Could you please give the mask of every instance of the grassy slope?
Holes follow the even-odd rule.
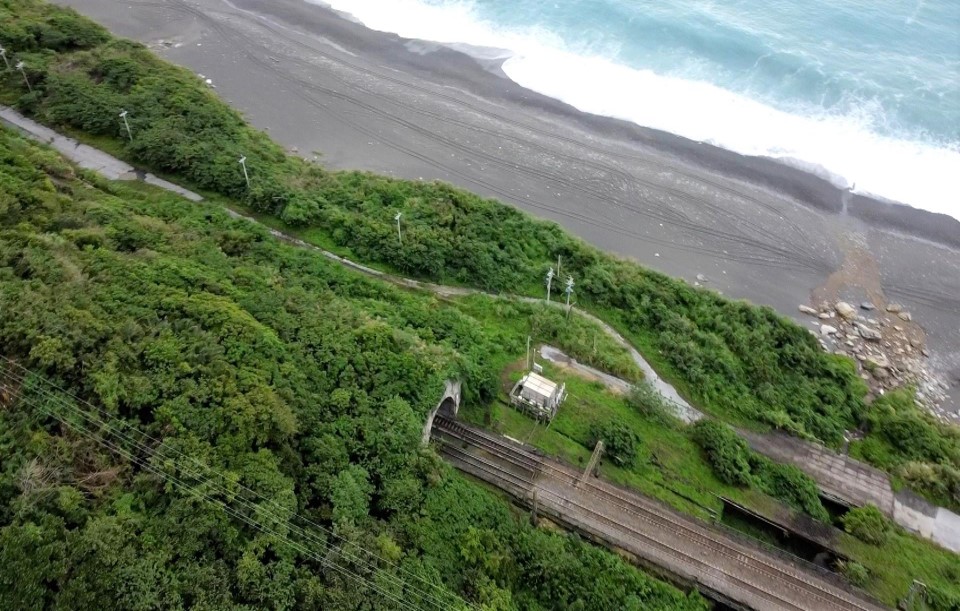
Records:
[[[571,464],[584,466],[590,457],[589,434],[591,424],[613,420],[625,423],[641,437],[641,447],[636,462],[626,469],[604,460],[600,470],[604,477],[664,501],[679,510],[710,521],[723,508],[716,496],[726,496],[746,506],[761,510],[770,505],[772,499],[754,489],[731,486],[720,481],[698,446],[681,423],[640,413],[621,396],[614,394],[598,383],[584,379],[549,364],[544,364],[547,375],[568,384],[569,396],[549,429],[498,401],[485,408],[470,406],[461,412],[466,419],[495,428],[512,437],[526,441]],[[960,597],[960,556],[897,529],[883,546],[870,546],[851,537],[842,537],[840,544],[843,551],[869,569],[871,577],[865,587],[886,603],[894,605],[906,594],[914,579]],[[501,391],[521,374],[516,364],[501,381]]]

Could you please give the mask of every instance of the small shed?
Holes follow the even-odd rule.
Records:
[[[529,413],[539,419],[551,420],[556,414],[558,408],[565,396],[565,385],[559,385],[554,382],[535,372],[529,372],[516,384],[511,392],[511,403],[517,408]]]

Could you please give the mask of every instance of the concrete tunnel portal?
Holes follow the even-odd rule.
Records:
[[[438,413],[443,416],[451,418],[455,418],[458,414],[461,397],[461,382],[456,380],[446,380],[444,391],[436,407],[431,410],[427,417],[423,431],[422,442],[423,446],[429,444],[434,420]]]

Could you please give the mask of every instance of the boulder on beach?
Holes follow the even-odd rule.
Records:
[[[877,330],[864,325],[858,325],[857,328],[858,332],[862,338],[871,341],[880,341],[882,337],[881,333]]]
[[[860,304],[861,309],[869,311],[876,309],[873,303],[865,301]]]
[[[895,303],[891,303],[886,306],[886,311],[892,313],[898,313],[903,310],[903,306],[899,304]]]
[[[832,326],[828,325],[823,325],[819,328],[822,335],[831,335],[837,333],[838,329]]]
[[[814,316],[818,314],[817,310],[809,306],[801,304],[799,307],[799,312],[810,315],[814,315]]]
[[[846,302],[841,301],[836,303],[835,309],[839,315],[843,318],[847,320],[852,320],[856,318],[856,309],[850,304]]]

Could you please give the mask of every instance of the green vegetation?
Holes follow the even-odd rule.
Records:
[[[960,611],[960,595],[952,594],[941,588],[927,586],[924,592],[923,599],[930,609],[936,611]]]
[[[636,459],[640,442],[636,433],[627,425],[620,421],[611,420],[603,423],[594,423],[590,429],[590,440],[587,448],[593,448],[601,440],[604,444],[604,455],[612,460],[621,467],[630,466]]]
[[[669,417],[650,416],[645,409],[638,409],[631,395],[626,397],[612,393],[599,382],[584,378],[551,363],[542,363],[545,374],[551,379],[564,381],[569,396],[548,428],[505,404],[506,393],[523,372],[519,361],[501,381],[501,400],[488,405],[467,405],[461,409],[460,416],[477,423],[484,423],[517,439],[529,441],[549,454],[559,457],[574,465],[585,467],[594,447],[596,429],[614,423],[630,432],[637,440],[634,459],[628,464],[620,465],[607,454],[601,460],[600,474],[618,483],[662,499],[681,510],[705,518],[711,518],[722,507],[714,494],[723,494],[742,499],[749,491],[726,486],[715,477],[709,465],[701,458],[699,450],[679,421]]]
[[[511,208],[443,184],[394,180],[358,172],[330,172],[288,155],[264,135],[251,129],[190,72],[167,65],[137,43],[116,39],[73,12],[34,0],[0,0],[0,37],[11,55],[25,60],[34,92],[28,94],[14,72],[0,76],[0,97],[42,121],[92,139],[140,165],[174,176],[197,188],[241,201],[252,210],[281,219],[315,242],[403,273],[449,283],[470,284],[493,291],[540,293],[539,282],[548,265],[562,255],[565,272],[578,278],[577,300],[583,306],[601,313],[642,348],[667,377],[703,408],[726,419],[775,427],[837,445],[844,430],[858,424],[865,389],[849,360],[824,353],[808,331],[768,309],[732,301],[602,253],[567,235],[554,224],[537,221]],[[402,209],[406,225],[403,248],[393,238],[393,211]],[[116,114],[121,107],[129,110],[134,139],[129,143]],[[242,153],[248,157],[252,186],[248,191],[236,161]]]
[[[851,583],[857,586],[862,587],[867,584],[869,577],[869,572],[863,565],[853,561],[840,562],[840,571]]]
[[[928,541],[909,534],[900,528],[891,525],[885,543],[878,545],[866,543],[852,537],[841,540],[840,551],[868,569],[868,579],[865,588],[893,608],[906,596],[914,580],[926,584],[929,592],[934,592],[944,600],[953,599],[960,600],[960,555],[945,550]],[[946,611],[953,608],[948,605],[930,604],[929,609],[937,611]]]
[[[912,389],[904,388],[887,394],[872,403],[866,415],[868,434],[865,439],[852,445],[851,454],[893,474],[913,489],[936,503],[960,510],[960,428],[940,423],[916,406]]]
[[[695,441],[700,445],[719,478],[727,484],[738,486],[753,486],[792,507],[822,521],[829,522],[830,517],[819,498],[819,490],[815,482],[795,466],[776,463],[752,451],[741,437],[728,426],[711,420],[702,420],[692,426],[692,434]]]
[[[862,541],[875,545],[881,545],[886,542],[890,526],[888,520],[876,506],[871,505],[852,509],[842,517],[842,522],[845,530]]]
[[[496,328],[501,334],[502,341],[511,341],[515,338],[532,337],[532,347],[542,344],[553,344],[578,361],[631,382],[642,380],[643,374],[625,347],[615,341],[594,323],[581,316],[573,315],[568,316],[559,308],[547,306],[541,303],[528,303],[515,300],[492,300],[488,297],[475,295],[450,301],[461,311],[482,322],[492,330]]]
[[[217,206],[196,205],[140,184],[111,183],[75,169],[53,153],[0,129],[0,343],[3,355],[36,373],[21,378],[15,365],[0,368],[0,608],[401,609],[400,599],[415,608],[552,609],[556,608],[703,609],[704,601],[651,578],[619,558],[570,536],[536,530],[497,496],[457,475],[419,442],[424,415],[435,405],[446,376],[459,375],[474,401],[488,400],[497,390],[497,370],[490,364],[505,360],[498,336],[455,306],[360,276],[313,253],[278,243],[262,228],[230,218]],[[512,359],[521,354],[522,339],[514,337]]]
[[[549,378],[566,382],[569,396],[548,428],[500,402],[483,408],[474,404],[461,409],[461,416],[477,422],[485,422],[511,436],[535,445],[548,454],[558,457],[573,465],[584,467],[591,454],[590,433],[592,426],[612,421],[622,423],[638,435],[637,457],[629,466],[621,466],[612,460],[601,460],[600,473],[610,480],[661,500],[681,511],[711,521],[723,508],[718,496],[727,497],[742,505],[763,512],[778,511],[778,506],[757,485],[758,476],[751,469],[749,486],[727,484],[716,472],[710,460],[694,439],[694,429],[664,414],[656,408],[658,400],[652,400],[653,407],[637,404],[644,397],[656,397],[655,393],[643,391],[625,396],[613,394],[599,383],[578,377],[570,371],[546,363],[545,372]],[[841,533],[837,543],[841,552],[868,570],[866,589],[892,607],[906,595],[913,580],[921,581],[944,596],[960,596],[960,556],[890,525],[885,542],[877,546]],[[748,528],[724,517],[724,523],[745,531],[749,535],[776,544],[765,532]],[[507,389],[521,372],[516,370],[512,377],[501,381],[501,389]],[[947,606],[931,605],[930,609],[951,609]],[[716,437],[728,439],[724,431]]]
[[[677,424],[673,405],[650,384],[635,384],[626,397],[627,404],[641,416],[672,426]]]
[[[449,472],[431,452],[418,450],[419,425],[448,375],[463,378],[468,403],[487,406],[498,394],[502,369],[522,354],[526,334],[557,345],[579,360],[634,381],[642,377],[627,353],[580,317],[565,321],[560,310],[483,297],[442,300],[413,295],[341,270],[320,258],[274,243],[265,231],[141,186],[108,183],[76,171],[59,157],[3,133],[0,154],[0,344],[2,352],[106,410],[117,426],[145,430],[160,441],[152,458],[174,475],[183,469],[163,452],[183,452],[223,474],[235,499],[238,485],[336,531],[329,556],[416,601],[397,580],[411,573],[437,586],[454,607],[460,598],[488,608],[700,608],[703,602],[653,580],[618,559],[578,540],[529,528],[499,498]],[[0,0],[0,39],[10,55],[25,60],[33,92],[27,93],[17,72],[0,73],[0,100],[123,157],[286,226],[308,241],[392,271],[451,284],[540,295],[539,279],[558,254],[578,281],[577,302],[612,323],[694,402],[725,420],[779,428],[834,444],[862,417],[864,388],[849,360],[823,353],[810,333],[768,309],[728,300],[599,252],[549,224],[443,184],[399,181],[356,172],[331,172],[293,157],[249,126],[190,73],[162,62],[137,43],[117,39],[74,12],[35,0]],[[38,381],[0,393],[0,567],[0,607],[201,607],[393,608],[388,600],[285,544],[284,537],[260,533],[193,495],[174,489],[134,461],[59,423]],[[808,477],[758,457],[718,430],[692,432],[671,419],[649,391],[616,398],[594,382],[571,379],[572,403],[547,431],[504,409],[494,423],[575,463],[586,460],[599,427],[612,426],[636,436],[631,460],[605,462],[604,474],[701,517],[718,510],[717,494],[762,507],[765,492],[817,517],[825,517]],[[869,408],[870,435],[853,450],[941,502],[957,501],[957,436],[889,395]],[[844,540],[845,552],[866,570],[866,586],[891,605],[919,578],[944,610],[960,596],[960,559],[893,528],[880,546]],[[343,540],[391,560],[371,568],[350,563]],[[407,224],[402,250],[394,240],[392,214],[400,208]],[[248,190],[235,160],[246,154],[254,186]],[[135,141],[129,142],[116,113],[128,108]],[[718,456],[717,472],[702,456]]]

